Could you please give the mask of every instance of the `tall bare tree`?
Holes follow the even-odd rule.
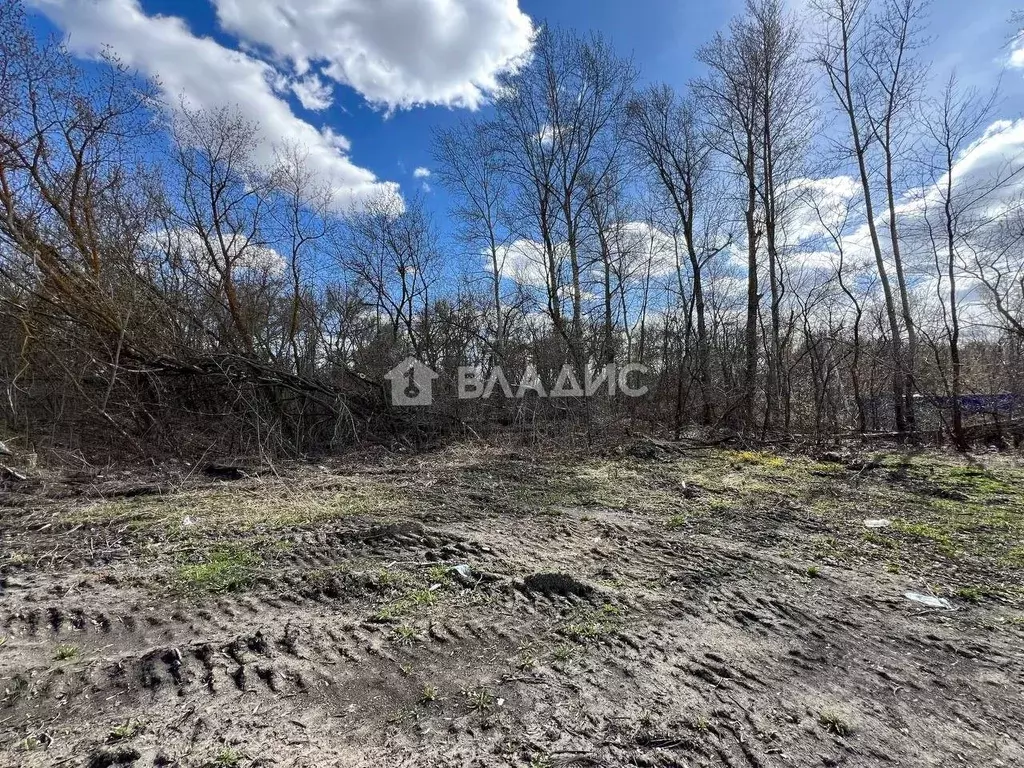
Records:
[[[759,246],[764,232],[763,222],[759,218],[758,188],[760,176],[758,145],[762,138],[761,105],[758,89],[761,80],[758,68],[758,42],[752,35],[751,25],[740,15],[732,20],[727,34],[718,33],[713,40],[698,52],[698,59],[710,69],[708,76],[697,81],[694,88],[700,103],[707,108],[717,150],[729,159],[740,185],[747,254],[747,288],[742,391],[740,400],[741,424],[747,429],[754,428],[759,353],[758,324],[761,297],[758,269]]]
[[[951,411],[950,430],[954,444],[961,452],[969,449],[963,422],[964,364],[961,344],[963,321],[961,284],[970,278],[975,255],[985,250],[991,256],[993,215],[1003,217],[1017,206],[1013,198],[1005,199],[1008,187],[1024,173],[1024,157],[1011,158],[986,175],[958,179],[957,166],[963,154],[989,121],[997,94],[984,95],[974,89],[962,88],[954,72],[947,80],[940,101],[924,119],[931,145],[930,185],[922,200],[925,226],[935,265],[937,299],[941,310],[949,361],[948,377],[941,360],[937,360],[937,368],[945,385]]]
[[[847,124],[849,132],[849,150],[855,160],[865,202],[865,219],[884,297],[892,350],[892,382],[894,415],[897,431],[904,434],[909,426],[906,409],[907,401],[907,367],[904,354],[903,339],[896,302],[878,230],[869,155],[874,126],[867,105],[868,95],[874,88],[865,60],[871,44],[873,19],[867,0],[812,0],[812,6],[817,12],[821,33],[815,58],[824,73],[837,106]]]
[[[315,367],[316,349],[312,327],[315,323],[315,294],[319,268],[327,259],[328,247],[339,224],[335,211],[334,195],[329,187],[317,178],[310,164],[308,150],[300,145],[293,144],[277,148],[275,166],[272,172],[272,186],[273,198],[269,223],[270,235],[280,248],[290,280],[290,293],[283,339],[288,346],[296,373],[309,373]]]
[[[420,198],[404,201],[391,194],[385,193],[366,203],[363,210],[351,211],[340,243],[342,265],[358,282],[369,290],[379,334],[390,336],[394,348],[392,357],[399,358],[409,351],[430,361],[432,355],[430,319],[431,293],[437,281],[440,268],[436,232]],[[396,360],[381,361],[387,367]]]
[[[758,81],[760,139],[758,149],[761,170],[758,191],[763,212],[764,238],[767,255],[771,303],[766,391],[765,430],[775,427],[783,410],[783,400],[789,401],[788,386],[785,380],[784,337],[781,315],[785,291],[782,233],[787,213],[796,197],[792,184],[804,176],[806,159],[814,122],[813,86],[801,41],[803,31],[799,19],[786,11],[781,0],[748,0],[746,20]],[[788,428],[785,417],[781,416],[784,428]]]
[[[585,38],[546,26],[537,37],[532,61],[510,79],[496,102],[496,117],[492,127],[503,165],[514,186],[516,211],[532,226],[521,234],[541,243],[547,275],[548,311],[556,330],[564,337],[580,368],[583,362],[583,292],[584,264],[582,251],[591,190],[601,188],[616,168],[622,149],[622,115],[637,74],[631,62],[617,55],[608,42],[597,34]],[[565,322],[562,309],[562,287],[568,287],[571,308],[569,322]],[[568,261],[568,277],[562,282],[562,253]]]
[[[863,95],[870,130],[883,157],[883,180],[886,202],[886,220],[907,345],[902,361],[905,377],[905,411],[908,431],[915,430],[914,379],[918,343],[901,243],[900,218],[897,202],[900,194],[900,169],[909,161],[915,138],[913,128],[921,97],[926,73],[915,54],[923,43],[921,31],[928,0],[883,0],[882,11],[874,16],[871,29],[863,44],[862,59],[868,74]]]
[[[726,248],[731,238],[722,234],[720,210],[715,201],[721,189],[716,179],[711,138],[694,103],[680,98],[667,86],[652,86],[633,97],[628,112],[631,128],[630,137],[643,166],[653,173],[659,187],[668,198],[681,226],[682,241],[690,270],[696,330],[697,379],[701,394],[703,424],[710,425],[715,421],[715,406],[711,384],[709,337],[704,280],[706,262]]]
[[[196,111],[183,104],[174,125],[176,166],[180,176],[180,202],[175,207],[175,220],[195,244],[195,254],[200,263],[217,276],[217,289],[225,309],[225,315],[217,332],[217,341],[224,348],[254,354],[256,345],[255,304],[246,301],[240,288],[240,279],[243,271],[260,263],[269,254],[264,228],[269,214],[272,185],[269,169],[260,167],[253,159],[252,151],[257,141],[259,127],[228,107],[212,111]]]
[[[495,358],[501,359],[509,321],[503,299],[506,260],[513,233],[509,225],[509,180],[503,171],[495,134],[484,122],[472,119],[435,134],[433,152],[441,181],[456,197],[454,212],[462,227],[461,235],[465,243],[472,249],[474,258],[478,253],[487,259],[487,276],[493,308],[493,347]]]

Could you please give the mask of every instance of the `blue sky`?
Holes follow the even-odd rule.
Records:
[[[328,175],[354,187],[392,182],[409,194],[423,183],[413,176],[417,167],[430,168],[431,130],[459,119],[469,99],[485,110],[485,95],[460,86],[458,77],[484,79],[522,46],[523,19],[604,32],[623,53],[632,53],[645,81],[664,81],[680,87],[699,72],[693,53],[743,7],[740,0],[716,2],[685,0],[518,0],[466,0],[90,0],[27,0],[41,27],[68,36],[72,51],[87,59],[108,43],[140,72],[157,75],[169,89],[179,88],[204,107],[241,100],[249,104],[254,117],[267,121],[269,135],[318,139],[327,130],[347,141],[328,140],[320,150]],[[1007,43],[1014,0],[993,0],[970,8],[958,0],[938,0],[932,7],[926,58],[932,62],[936,83],[955,65],[962,79],[985,89],[995,85],[1011,53]],[[296,9],[315,7],[326,14],[340,7],[362,6],[362,16],[344,38],[318,22],[294,22]],[[1020,70],[1010,68],[1003,76],[1003,98],[996,117],[1015,120],[1024,109],[1024,79]],[[457,45],[465,46],[465,67],[458,46],[446,43],[444,10],[452,3],[482,9],[465,27]],[[308,109],[291,86],[312,72],[330,92],[330,107]],[[385,65],[400,73],[394,82],[382,88],[364,61],[380,50]],[[431,189],[426,198],[443,230],[447,203],[443,190],[428,179]],[[273,91],[259,88],[259,77],[279,79]],[[412,8],[428,9],[404,27]],[[331,56],[343,74],[328,75]],[[216,45],[199,45],[198,38],[210,38]],[[446,57],[447,65],[424,66]],[[363,52],[361,34],[372,41]],[[361,53],[349,61],[347,47]],[[277,18],[287,21],[269,32]],[[793,0],[795,9],[807,0]],[[422,105],[405,107],[402,100]]]

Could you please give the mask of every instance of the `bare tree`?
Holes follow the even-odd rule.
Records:
[[[618,56],[606,40],[595,34],[586,39],[545,26],[537,37],[532,62],[512,78],[495,104],[497,115],[492,125],[503,167],[513,183],[517,209],[532,226],[522,235],[539,240],[546,261],[548,312],[556,329],[567,342],[579,368],[583,363],[583,240],[590,190],[601,188],[615,169],[622,146],[621,118],[636,76],[632,63]],[[568,261],[568,286],[571,306],[569,323],[563,318],[561,260],[563,251]]]
[[[909,426],[906,409],[907,401],[907,367],[905,362],[901,330],[895,300],[878,230],[869,163],[869,146],[873,133],[873,125],[866,105],[867,95],[872,87],[864,61],[872,32],[870,27],[872,23],[867,0],[813,0],[812,7],[817,11],[822,31],[815,59],[825,74],[830,89],[849,129],[850,151],[855,160],[865,202],[865,219],[885,301],[893,354],[892,379],[894,416],[898,433],[905,433]]]
[[[626,222],[623,205],[623,183],[619,175],[608,175],[600,188],[589,188],[586,192],[596,249],[592,271],[598,272],[602,301],[601,306],[600,339],[594,346],[600,363],[610,363],[615,361],[617,351],[616,330],[619,326],[616,315],[620,310],[623,315],[622,329],[628,334],[624,316],[626,312],[623,261],[624,251],[630,249],[623,232]]]
[[[341,243],[343,267],[362,285],[370,289],[379,334],[389,333],[397,357],[404,356],[403,341],[413,354],[429,359],[432,352],[429,314],[431,303],[430,293],[437,279],[439,256],[435,232],[421,199],[404,201],[390,194],[383,194],[365,205],[363,210],[350,212]],[[383,361],[388,368],[394,360]]]
[[[991,305],[994,317],[993,325],[1001,331],[1024,341],[1024,261],[1019,256],[1024,239],[1024,200],[1019,199],[1003,215],[1002,220],[994,222],[987,236],[967,245],[971,254],[969,273],[985,288],[985,294]]]
[[[980,252],[990,249],[993,208],[1001,215],[1007,214],[1007,201],[1003,200],[1008,186],[1024,172],[1024,164],[1019,157],[1008,161],[983,178],[957,178],[957,165],[966,149],[986,125],[995,102],[996,94],[983,95],[973,89],[962,89],[954,72],[947,81],[938,104],[924,120],[932,147],[930,188],[921,201],[924,212],[924,223],[935,267],[937,298],[941,311],[949,359],[949,376],[944,375],[942,362],[937,360],[941,378],[945,382],[952,416],[949,430],[957,450],[966,451],[968,447],[963,420],[964,364],[961,346],[963,327],[960,286],[969,276]]]
[[[457,202],[454,212],[462,226],[462,237],[476,255],[480,252],[488,261],[487,273],[494,313],[493,350],[496,358],[501,359],[509,321],[503,301],[503,281],[505,277],[505,264],[512,234],[509,224],[509,181],[502,168],[494,131],[484,123],[473,119],[437,133],[434,138],[434,155],[442,183],[455,195]]]
[[[251,355],[255,352],[256,335],[254,305],[246,303],[239,286],[241,274],[247,268],[260,266],[261,260],[270,257],[264,230],[269,213],[272,184],[269,169],[259,167],[253,160],[252,151],[258,136],[258,126],[244,119],[236,112],[226,108],[208,112],[192,110],[183,104],[174,126],[176,167],[180,175],[180,203],[174,206],[173,220],[188,234],[196,259],[217,277],[217,290],[225,308],[225,316],[217,333],[217,342],[225,348],[239,350]]]
[[[884,0],[883,11],[875,17],[870,36],[866,40],[862,58],[868,73],[863,97],[871,133],[878,145],[884,160],[883,180],[886,199],[886,214],[892,258],[899,292],[903,323],[907,337],[907,349],[902,361],[904,366],[907,428],[912,432],[916,429],[913,398],[917,348],[917,334],[911,310],[910,294],[901,246],[900,218],[897,206],[899,169],[905,162],[913,141],[912,127],[918,108],[926,71],[914,56],[922,43],[920,30],[928,0]]]
[[[793,183],[803,177],[806,156],[813,125],[815,107],[811,79],[801,42],[802,28],[798,19],[785,11],[780,0],[759,0],[748,5],[753,37],[760,43],[757,53],[759,82],[761,139],[759,148],[761,168],[761,179],[758,190],[762,206],[771,298],[770,346],[765,419],[765,429],[771,429],[777,422],[784,398],[788,401],[788,386],[785,380],[784,341],[781,315],[785,291],[781,230],[788,211],[795,199]],[[788,430],[788,420],[784,419],[784,427]]]
[[[658,184],[668,198],[681,225],[682,241],[689,264],[696,322],[697,376],[701,395],[703,424],[714,424],[715,406],[711,391],[711,377],[704,277],[704,267],[708,261],[727,247],[731,238],[722,235],[719,210],[715,200],[720,189],[714,177],[713,152],[711,139],[693,103],[681,99],[667,86],[653,86],[633,97],[628,112],[632,129],[630,137],[643,165],[654,174]]]
[[[852,225],[860,218],[859,200],[845,198],[828,205],[810,190],[804,197],[804,201],[813,211],[817,222],[827,240],[825,245],[831,252],[832,272],[841,291],[848,301],[853,313],[850,334],[851,359],[849,365],[849,372],[853,397],[856,410],[858,431],[862,434],[868,432],[868,423],[865,388],[862,382],[861,368],[864,346],[866,304],[874,283],[865,278],[864,266],[853,259],[848,252],[847,241]]]
[[[758,41],[752,37],[752,27],[740,16],[731,21],[728,35],[719,34],[698,52],[698,59],[710,69],[710,75],[694,83],[695,92],[702,105],[706,105],[714,134],[716,148],[730,160],[741,183],[747,254],[747,289],[742,392],[740,403],[742,425],[749,430],[754,427],[758,361],[758,316],[761,297],[758,272],[758,251],[763,232],[763,224],[758,218],[758,186],[759,180],[758,143],[762,137],[757,49]]]
[[[278,147],[272,181],[274,198],[270,216],[273,240],[280,243],[291,284],[284,338],[290,350],[293,368],[298,373],[311,373],[316,364],[315,336],[308,331],[315,320],[315,275],[310,273],[326,260],[327,250],[338,224],[334,211],[334,197],[329,187],[318,180],[309,163],[308,150],[298,145]]]
[[[90,397],[82,383],[97,374],[107,383],[106,393],[121,383],[121,363],[158,343],[142,331],[160,309],[142,309],[140,302],[153,300],[135,269],[134,256],[147,231],[151,202],[147,187],[149,175],[141,164],[150,136],[154,92],[150,84],[136,81],[112,54],[91,73],[80,71],[64,48],[52,41],[36,42],[28,26],[19,2],[4,0],[0,3],[0,278],[5,288],[0,298],[0,315],[19,329],[13,346],[21,359],[9,381],[7,402],[12,416],[17,412],[16,391],[45,412],[46,397],[33,398],[38,392],[18,384],[20,377],[49,372],[41,379],[62,383],[80,410],[94,413],[131,443],[129,432],[108,412],[109,397]],[[26,425],[41,414],[24,414]]]

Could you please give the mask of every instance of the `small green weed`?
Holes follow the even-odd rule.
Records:
[[[562,644],[555,648],[551,655],[556,661],[563,662],[570,660],[574,654],[574,649],[568,645]]]
[[[242,755],[238,750],[227,747],[218,752],[214,759],[203,768],[235,768],[241,764],[242,759]]]
[[[819,724],[828,732],[834,735],[842,737],[850,735],[853,731],[853,726],[843,713],[833,709],[824,709],[819,712],[818,719]]]
[[[943,553],[951,557],[955,555],[955,548],[952,538],[948,533],[937,526],[927,523],[912,523],[902,520],[898,520],[893,523],[894,529],[906,534],[933,541]]]
[[[397,636],[399,644],[404,645],[411,645],[419,639],[419,633],[415,628],[407,625],[403,625],[395,628],[395,635]]]
[[[185,592],[213,594],[240,591],[249,585],[253,579],[259,558],[248,549],[237,544],[216,549],[207,554],[202,562],[179,566],[177,573],[178,586]]]
[[[62,661],[71,660],[77,658],[79,654],[79,649],[73,645],[59,645],[55,652],[55,659]]]
[[[133,719],[129,719],[111,729],[107,738],[107,743],[115,743],[133,738],[139,734],[144,730],[144,726],[139,720]]]
[[[495,697],[486,687],[479,686],[466,694],[471,711],[483,713],[489,711],[494,708]]]
[[[685,516],[681,515],[674,515],[667,522],[665,527],[669,530],[677,530],[683,528],[686,524],[687,521]]]

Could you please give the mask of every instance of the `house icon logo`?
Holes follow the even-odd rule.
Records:
[[[389,371],[384,378],[390,382],[392,404],[398,406],[429,406],[432,402],[432,389],[433,381],[440,375],[415,358],[410,356]]]

